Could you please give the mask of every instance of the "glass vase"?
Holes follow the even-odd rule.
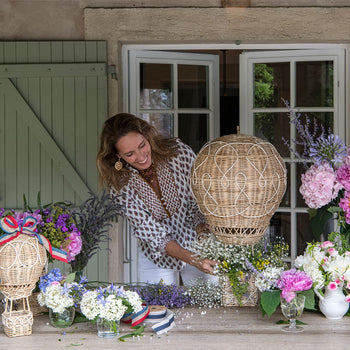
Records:
[[[304,309],[305,301],[305,296],[301,295],[297,295],[289,302],[285,299],[281,297],[281,309],[284,316],[285,317],[289,320],[289,325],[287,326],[282,327],[282,331],[293,333],[298,333],[304,331],[304,328],[300,326],[296,325],[296,319],[302,315]]]
[[[105,338],[113,338],[118,336],[119,334],[119,320],[117,321],[110,321],[102,318],[98,318],[97,321],[97,325],[98,337]]]
[[[66,328],[71,326],[74,320],[75,314],[75,309],[72,305],[72,307],[66,308],[63,312],[59,313],[57,312],[53,312],[52,309],[49,309],[49,321],[52,326],[58,328]]]

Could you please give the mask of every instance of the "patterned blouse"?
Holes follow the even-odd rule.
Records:
[[[183,262],[166,254],[165,247],[171,239],[187,250],[193,251],[192,245],[196,237],[196,228],[198,224],[205,222],[205,218],[200,211],[191,191],[190,183],[191,167],[195,159],[195,154],[191,148],[177,139],[179,154],[167,163],[157,163],[155,167],[160,190],[163,197],[159,198],[151,186],[142,178],[137,170],[129,166],[131,173],[128,184],[122,188],[118,194],[113,190],[116,201],[123,206],[123,214],[128,220],[133,228],[133,233],[137,238],[142,251],[146,257],[160,267],[180,270],[185,266]]]

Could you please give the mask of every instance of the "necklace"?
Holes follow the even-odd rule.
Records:
[[[140,170],[140,174],[142,178],[144,178],[148,183],[152,184],[156,175],[156,171],[153,162],[152,165],[148,168],[144,170]]]

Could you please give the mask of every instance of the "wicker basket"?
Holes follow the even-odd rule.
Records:
[[[45,248],[39,243],[38,239],[26,234],[20,234],[19,236],[8,242],[0,247],[0,290],[6,298],[6,305],[5,310],[2,315],[2,321],[4,326],[5,334],[10,337],[30,335],[32,330],[33,314],[30,309],[29,298],[36,284],[46,265],[47,257]],[[17,308],[24,307],[20,310],[14,310],[14,301],[16,301]]]
[[[47,307],[45,306],[41,306],[38,301],[37,297],[39,293],[37,292],[30,294],[28,301],[29,299],[30,309],[32,312],[34,317],[41,315],[48,312],[49,311]]]
[[[253,245],[259,242],[270,223],[271,218],[278,207],[286,188],[286,170],[285,163],[272,144],[254,136],[235,134],[221,137],[205,145],[197,156],[192,169],[191,184],[194,195],[201,210],[216,237],[226,244],[241,245]]]
[[[4,331],[7,336],[12,337],[28,335],[32,334],[33,314],[28,310],[19,310],[21,311],[3,312],[2,317],[2,322],[4,326]]]
[[[248,288],[246,293],[242,297],[241,301],[239,302],[233,293],[231,284],[228,276],[224,275],[220,277],[220,283],[222,287],[222,306],[256,306],[258,302],[258,290],[255,285],[255,276],[251,276],[248,281]],[[246,278],[246,275],[241,278]]]

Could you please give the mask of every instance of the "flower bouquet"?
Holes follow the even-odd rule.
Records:
[[[311,289],[313,283],[311,278],[303,271],[294,269],[286,270],[271,268],[267,268],[265,272],[258,275],[256,281],[256,285],[261,293],[260,305],[263,315],[267,314],[269,318],[274,313],[282,298],[289,304],[298,294],[303,294],[305,297],[305,308],[314,309],[314,295]]]
[[[340,309],[339,312],[340,318],[346,313],[349,307],[350,297],[346,290],[350,290],[350,247],[347,238],[342,234],[333,232],[329,237],[329,240],[324,242],[309,243],[305,251],[304,255],[298,256],[295,262],[295,266],[306,272],[311,278],[313,282],[313,287],[320,300],[319,305],[322,312],[327,316],[326,301],[330,299],[329,295],[339,295],[339,301],[332,301],[332,314],[334,317],[334,311],[337,303]],[[346,297],[343,292],[347,293]],[[323,290],[326,291],[324,295]],[[328,295],[326,299],[325,294]],[[335,293],[331,293],[333,290]]]
[[[283,260],[287,255],[288,249],[288,245],[284,242],[282,238],[277,238],[273,243],[269,243],[266,239],[262,239],[256,246],[227,245],[215,238],[216,237],[212,235],[207,238],[195,243],[196,254],[202,258],[206,257],[215,261],[220,261],[217,266],[215,272],[222,280],[224,290],[227,283],[235,299],[233,302],[241,306],[244,304],[245,297],[248,300],[252,299],[251,294],[254,293],[253,301],[257,303],[257,290],[254,294],[255,287],[254,280],[259,274],[267,269],[276,268],[282,268],[286,265]],[[225,297],[225,289],[223,292],[223,300]],[[233,306],[226,303],[226,306]]]
[[[50,323],[56,327],[68,327],[74,322],[75,307],[77,307],[80,302],[84,292],[86,291],[86,278],[82,277],[79,283],[75,282],[75,273],[72,273],[67,276],[62,275],[60,269],[57,268],[53,269],[47,274],[41,277],[39,284],[40,292],[38,295],[38,301],[41,306],[45,306],[49,308],[50,316]]]
[[[341,233],[345,234],[349,241],[350,235],[350,150],[338,136],[330,132],[325,131],[323,126],[319,127],[315,119],[313,124],[307,115],[306,121],[303,125],[300,113],[296,114],[292,111],[289,114],[290,122],[295,125],[298,136],[298,140],[293,140],[295,147],[291,147],[288,141],[284,141],[289,147],[292,153],[304,163],[307,169],[305,173],[301,175],[301,181],[300,192],[309,208],[310,221],[314,238],[319,239],[328,220],[335,216]]]
[[[127,313],[136,313],[143,310],[142,301],[138,293],[131,291],[126,291],[122,286],[119,287],[112,284],[104,288],[100,287],[97,289],[86,291],[82,297],[80,308],[83,315],[94,323],[97,322],[98,332],[98,336],[108,338],[117,336],[119,333],[119,320]]]
[[[21,211],[0,209],[0,217],[10,222],[10,226],[17,225],[19,228],[27,224],[29,220],[33,221],[36,224],[32,234],[37,234],[44,238],[44,244],[48,252],[48,257],[49,261],[56,259],[66,262],[72,262],[75,258],[76,255],[80,253],[82,245],[81,235],[76,226],[75,222],[68,209],[68,204],[61,203],[61,204],[50,205],[37,209],[33,211],[25,204],[25,211]],[[5,235],[9,233],[3,224],[0,228],[0,234]]]

